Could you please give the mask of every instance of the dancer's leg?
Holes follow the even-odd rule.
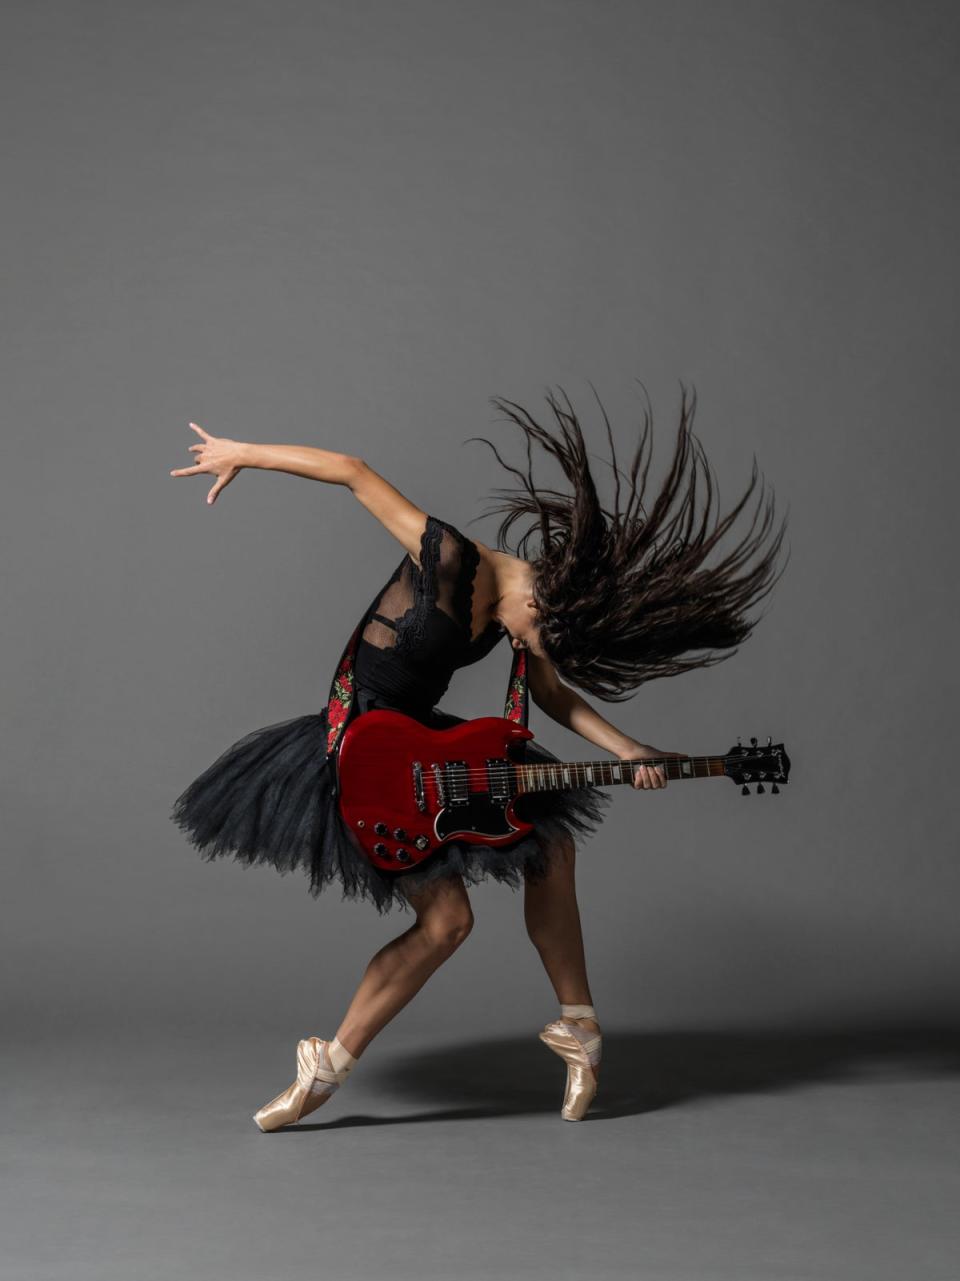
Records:
[[[473,924],[473,914],[461,876],[440,879],[420,892],[407,892],[406,897],[416,913],[416,921],[408,930],[385,945],[371,960],[336,1033],[337,1038],[354,1057],[358,1057],[377,1033],[408,1003],[440,965],[448,959],[469,934]]]
[[[253,1116],[260,1130],[271,1131],[295,1123],[324,1104],[345,1081],[362,1051],[377,1032],[411,999],[437,967],[459,946],[472,927],[472,914],[461,877],[441,881],[417,895],[407,895],[417,914],[416,924],[379,951],[371,961],[333,1041],[311,1036],[298,1042],[297,1075],[295,1082]]]
[[[550,869],[544,878],[525,880],[524,909],[527,932],[540,957],[560,1003],[570,1005],[592,1005],[575,883],[575,843],[571,836],[553,841],[547,848]],[[594,1019],[577,1020],[582,1027],[595,1031],[600,1028]],[[537,839],[546,845],[546,839],[537,834]]]

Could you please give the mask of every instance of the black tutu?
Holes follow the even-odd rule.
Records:
[[[299,868],[309,875],[309,889],[314,896],[335,879],[342,884],[344,898],[369,898],[381,913],[395,906],[409,908],[403,889],[415,891],[441,877],[459,874],[470,885],[489,877],[518,889],[526,875],[534,880],[546,873],[547,855],[532,833],[506,848],[452,841],[412,871],[391,874],[378,870],[355,845],[337,807],[335,762],[326,756],[327,716],[325,709],[252,731],[230,747],[185,789],[173,804],[171,817],[206,859],[231,856],[245,866],[270,864],[283,874]],[[516,812],[545,837],[586,836],[595,832],[611,799],[608,793],[588,787],[556,792],[525,793],[516,800]],[[560,759],[534,741],[525,741],[521,760],[555,762]],[[434,708],[424,723],[439,729],[463,723],[465,719]]]

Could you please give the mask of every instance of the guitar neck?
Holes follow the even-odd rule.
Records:
[[[515,765],[517,785],[519,793],[563,790],[593,786],[632,785],[636,768],[643,764],[663,767],[668,781],[695,778],[723,777],[726,772],[727,757],[722,755],[674,758],[674,757],[525,764]]]

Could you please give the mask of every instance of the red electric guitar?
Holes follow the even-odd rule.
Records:
[[[790,764],[782,743],[759,748],[755,737],[748,748],[739,744],[724,755],[523,764],[510,751],[535,735],[516,721],[497,717],[482,717],[442,730],[434,730],[399,712],[373,708],[346,725],[337,755],[340,813],[370,862],[383,871],[401,872],[417,866],[450,839],[504,847],[527,835],[534,827],[515,813],[515,798],[529,792],[632,783],[636,765],[663,765],[668,780],[729,776],[747,794],[750,781],[761,794],[767,781],[773,794],[788,780]]]

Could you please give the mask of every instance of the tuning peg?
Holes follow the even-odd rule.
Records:
[[[740,735],[738,735],[737,740],[737,746],[740,747],[742,746],[742,739]]]
[[[767,746],[768,748],[772,746],[772,735],[768,735],[766,747]]]
[[[756,736],[752,736],[750,742],[752,747],[756,747],[758,741]]]
[[[762,794],[765,790],[763,783],[758,783],[756,790],[757,794]]]
[[[779,794],[780,789],[774,781],[771,788],[771,792],[774,794]]]
[[[749,794],[749,790],[748,785],[744,784],[741,790],[741,794],[745,796]]]

